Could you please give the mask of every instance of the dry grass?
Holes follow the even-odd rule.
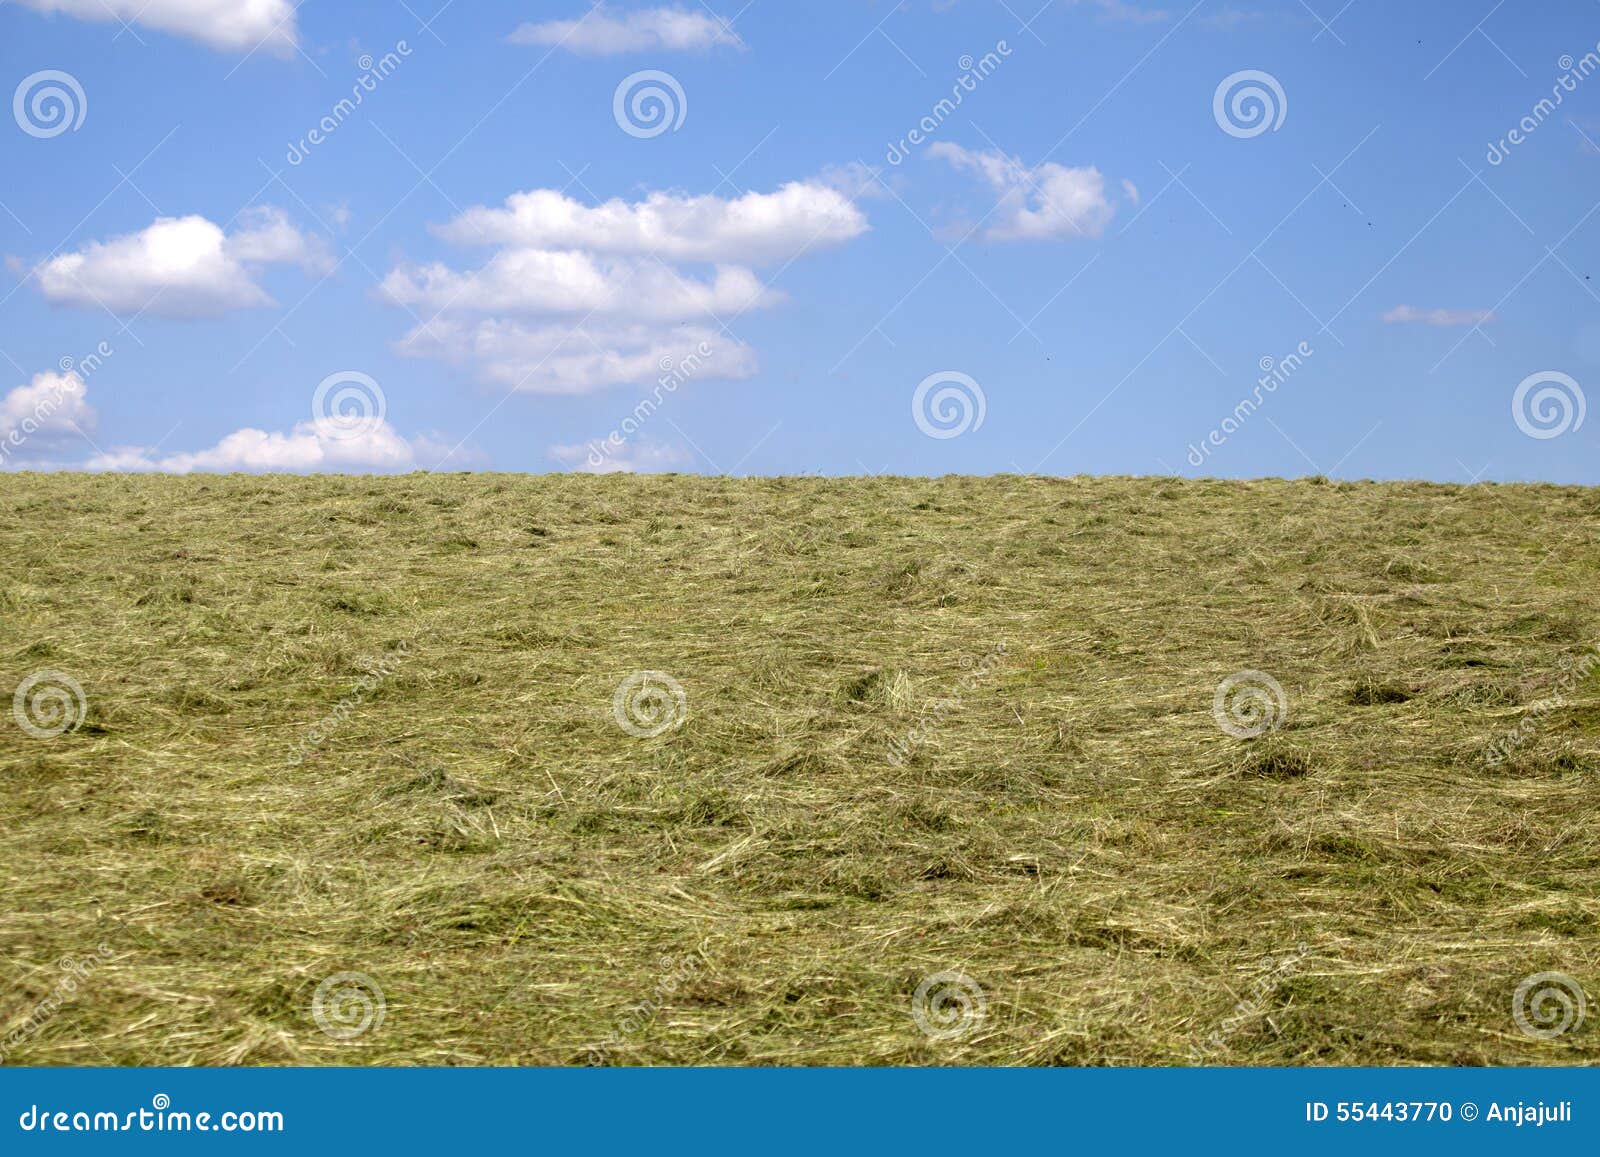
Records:
[[[45,667],[76,677],[89,701],[82,727],[50,740],[0,725],[0,1044],[59,983],[58,957],[112,954],[7,1061],[38,1064],[583,1063],[606,1037],[611,1063],[1180,1064],[1597,1063],[1600,1016],[1552,1041],[1521,1034],[1511,1020],[1512,990],[1530,972],[1561,970],[1600,997],[1600,679],[1581,680],[1502,766],[1482,757],[1600,636],[1600,494],[1579,488],[1098,479],[714,479],[687,477],[136,478],[10,475],[0,483],[0,690]],[[1290,698],[1284,727],[1255,741],[1224,734],[1211,714],[1216,684],[1241,668],[1270,672]],[[318,1031],[310,1009],[320,979],[348,969],[375,977],[388,999],[383,1024],[347,1043]],[[642,669],[668,671],[687,691],[688,720],[657,738],[630,737],[612,718],[613,689]],[[966,1036],[934,1040],[912,1022],[912,994],[927,975],[949,969],[981,984],[988,1015]],[[297,765],[286,756],[377,661],[391,669]]]

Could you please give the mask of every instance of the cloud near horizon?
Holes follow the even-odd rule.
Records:
[[[13,389],[0,399],[0,464],[46,458],[96,426],[97,414],[88,404],[85,384],[76,373],[45,372],[34,375],[29,382]]]
[[[163,454],[149,447],[119,446],[106,450],[95,449],[87,433],[95,428],[98,414],[88,402],[87,384],[75,373],[46,372],[0,397],[0,469],[155,472],[181,474],[196,472],[284,472],[305,473],[335,471],[394,472],[442,467],[447,462],[479,464],[482,453],[432,434],[407,439],[381,418],[349,431],[313,419],[298,422],[288,434],[246,427],[232,432],[206,450]],[[64,460],[63,453],[80,439],[92,454],[79,460]]]
[[[692,462],[692,458],[679,448],[652,440],[624,441],[618,446],[602,438],[584,444],[559,444],[550,446],[547,451],[550,458],[577,473],[605,474],[616,473],[648,473],[671,472]]]

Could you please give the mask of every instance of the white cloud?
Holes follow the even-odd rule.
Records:
[[[280,210],[264,207],[243,214],[243,227],[230,235],[201,215],[158,219],[142,231],[90,244],[79,251],[53,257],[34,271],[44,297],[55,303],[89,307],[102,306],[118,314],[148,312],[171,317],[215,316],[233,310],[273,304],[273,299],[255,282],[254,267],[275,263],[294,263],[312,273],[327,269],[331,262],[320,239],[297,232]]]
[[[435,231],[452,244],[492,246],[495,250],[481,266],[463,271],[442,262],[395,265],[379,287],[380,295],[399,305],[428,312],[399,344],[400,352],[473,366],[484,381],[530,392],[575,394],[617,385],[652,383],[703,345],[711,352],[697,355],[695,378],[744,378],[756,373],[755,352],[723,329],[748,310],[773,307],[785,298],[751,267],[789,262],[813,248],[843,243],[867,230],[866,218],[847,195],[820,178],[734,198],[657,192],[631,203],[616,199],[590,207],[548,188],[516,193],[499,208],[472,207]]]
[[[751,271],[736,266],[718,267],[709,281],[678,273],[659,262],[598,257],[582,252],[516,248],[498,253],[480,269],[461,273],[437,262],[424,267],[398,266],[380,284],[380,293],[395,303],[438,311],[562,315],[614,314],[660,321],[676,321],[737,312],[767,303],[769,292]]]
[[[644,51],[701,51],[722,45],[743,49],[745,44],[730,26],[707,11],[664,7],[634,10],[616,16],[599,4],[579,18],[522,24],[508,38],[515,44],[560,47],[579,55],[605,56]]]
[[[843,243],[867,231],[866,217],[847,194],[819,180],[790,182],[772,193],[749,192],[735,199],[656,192],[631,204],[616,198],[596,206],[586,206],[554,189],[539,189],[513,194],[501,208],[472,207],[436,231],[447,240],[460,245],[484,244],[583,250],[598,253],[654,256],[668,261],[723,262],[758,265],[786,260],[812,248]]]
[[[1053,240],[1099,236],[1114,216],[1115,206],[1107,197],[1104,178],[1096,167],[1070,168],[1049,161],[1031,168],[1019,159],[997,151],[972,151],[948,142],[936,142],[929,147],[929,155],[949,161],[956,169],[976,174],[1001,196],[983,235],[992,240]],[[1125,181],[1122,186],[1131,199],[1137,199],[1137,189]]]
[[[683,325],[670,327],[588,321],[574,327],[555,324],[531,325],[507,319],[490,318],[474,320],[436,320],[413,329],[401,343],[402,352],[476,366],[484,381],[529,392],[573,395],[622,384],[654,382],[702,348],[711,350],[700,357],[694,377],[708,379],[742,379],[756,373],[756,356],[749,346],[709,326]]]
[[[23,5],[43,13],[64,15],[90,21],[125,21],[139,26],[190,37],[217,49],[249,51],[257,47],[282,55],[293,49],[298,41],[295,4],[290,0],[22,0]]]
[[[285,212],[273,206],[261,206],[245,210],[239,217],[243,227],[228,236],[225,247],[228,254],[239,262],[265,264],[278,263],[299,265],[307,274],[320,275],[330,271],[335,265],[325,241],[316,235],[304,233],[293,226]]]
[[[0,465],[9,464],[17,459],[37,457],[57,449],[65,442],[79,437],[79,432],[93,430],[96,419],[95,411],[87,404],[85,383],[74,373],[51,373],[36,374],[28,384],[16,387],[0,399]]]
[[[1165,22],[1171,19],[1172,13],[1168,10],[1143,8],[1122,0],[1091,0],[1093,6],[1099,9],[1103,20],[1113,22],[1122,22],[1140,24],[1149,24]],[[1074,0],[1075,5],[1085,0]]]
[[[689,455],[680,449],[662,443],[646,440],[632,441],[601,438],[585,444],[559,444],[550,446],[547,452],[551,459],[568,467],[575,472],[595,474],[669,472],[692,461]]]
[[[297,423],[288,434],[247,428],[234,431],[206,450],[165,454],[140,446],[117,446],[76,461],[62,461],[63,452],[96,426],[97,414],[87,401],[87,386],[76,373],[42,373],[0,398],[0,468],[185,473],[200,471],[225,472],[386,472],[436,468],[450,458],[456,468],[484,461],[481,452],[430,433],[406,440],[382,419],[352,430],[309,420]]]
[[[851,201],[867,199],[888,199],[894,195],[881,172],[860,161],[853,161],[840,164],[827,164],[812,181],[835,191]]]
[[[175,453],[157,457],[153,451],[135,447],[121,447],[89,459],[87,470],[156,471],[169,473],[212,472],[253,472],[394,471],[416,469],[419,465],[417,447],[399,435],[387,422],[380,421],[353,437],[331,437],[323,424],[303,420],[288,434],[244,428],[229,434],[211,448],[196,452]]]
[[[1387,323],[1419,323],[1442,327],[1475,325],[1495,320],[1493,310],[1477,309],[1454,309],[1442,308],[1424,309],[1401,303],[1383,314],[1382,320]]]

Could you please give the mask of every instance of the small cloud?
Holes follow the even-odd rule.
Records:
[[[852,161],[841,164],[827,164],[810,183],[831,189],[851,201],[862,200],[889,199],[894,195],[882,178],[881,172],[860,161]]]
[[[1264,13],[1258,10],[1247,10],[1232,6],[1225,6],[1215,11],[1204,14],[1198,18],[1200,22],[1216,27],[1229,28],[1264,18]]]
[[[1133,205],[1138,206],[1140,202],[1140,193],[1134,182],[1129,179],[1125,178],[1120,182],[1125,195]]]
[[[681,449],[653,441],[631,441],[605,437],[583,444],[559,444],[550,446],[547,451],[550,458],[575,472],[600,474],[613,473],[644,473],[669,472],[692,461],[689,455]]]
[[[1150,24],[1168,22],[1172,17],[1172,12],[1164,9],[1146,8],[1129,3],[1124,0],[1086,0],[1100,11],[1102,21],[1141,24]],[[1086,1],[1076,0],[1078,4]]]
[[[927,154],[947,161],[959,170],[977,174],[1000,196],[984,235],[991,240],[1055,240],[1098,237],[1114,216],[1115,208],[1107,196],[1103,176],[1096,167],[1070,168],[1049,161],[1031,168],[1015,157],[996,151],[973,151],[948,142],[935,142]]]
[[[743,49],[746,45],[729,24],[705,10],[694,11],[675,7],[648,8],[615,15],[599,3],[580,18],[521,24],[508,38],[512,44],[559,47],[578,55],[607,56],[646,51],[704,51],[721,46]]]
[[[1424,324],[1441,327],[1477,325],[1496,320],[1492,310],[1472,309],[1451,309],[1445,308],[1423,309],[1401,303],[1383,314],[1382,321],[1393,324]]]

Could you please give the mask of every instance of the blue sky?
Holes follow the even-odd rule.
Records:
[[[1080,0],[638,4],[287,0],[10,0],[0,5],[0,73],[14,113],[0,127],[0,440],[3,468],[659,470],[776,474],[1028,472],[1600,481],[1600,415],[1580,420],[1600,381],[1600,152],[1600,5],[1581,0],[1545,4]],[[642,84],[666,95],[667,122],[629,104]]]

